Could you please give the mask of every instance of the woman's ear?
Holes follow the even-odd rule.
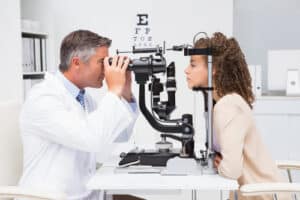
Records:
[[[216,70],[214,66],[213,69],[213,77],[216,73]]]

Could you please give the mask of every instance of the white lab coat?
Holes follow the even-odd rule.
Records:
[[[91,176],[95,173],[96,161],[96,153],[108,152],[104,150],[109,147],[121,134],[129,134],[125,132],[132,127],[137,117],[137,112],[134,112],[126,101],[109,92],[103,98],[101,103],[97,106],[90,96],[87,94],[85,103],[88,111],[84,111],[80,104],[75,99],[67,90],[56,75],[46,74],[45,80],[32,89],[22,109],[20,120],[20,126],[23,143],[24,153],[24,159],[23,174],[20,181],[20,186],[41,189],[45,189],[67,193],[69,199],[86,199],[92,197],[91,192],[86,189],[85,185]]]

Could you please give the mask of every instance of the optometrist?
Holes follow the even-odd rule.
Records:
[[[34,86],[31,90],[23,106],[20,118],[20,124],[24,153],[23,174],[19,183],[21,187],[66,193],[68,199],[100,199],[100,192],[88,191],[85,186],[87,182],[96,170],[96,154],[105,152],[114,141],[126,141],[130,137],[132,128],[138,115],[138,110],[131,89],[131,74],[126,70],[130,59],[120,56],[115,56],[110,65],[108,59],[111,40],[87,30],[77,30],[69,34],[63,39],[60,50],[60,62],[59,69],[55,75],[47,73],[44,81]],[[85,87],[102,88],[104,77],[108,87],[108,92],[98,104],[86,91]]]

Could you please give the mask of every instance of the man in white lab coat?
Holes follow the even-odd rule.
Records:
[[[111,40],[86,30],[78,30],[67,35],[62,42],[60,52],[60,64],[58,72],[54,75],[47,73],[44,81],[34,86],[28,96],[21,112],[20,125],[24,149],[24,170],[19,184],[24,187],[62,192],[66,194],[69,199],[98,199],[100,195],[96,192],[88,191],[85,186],[87,182],[96,171],[96,153],[104,152],[115,141],[127,140],[130,135],[131,129],[137,117],[137,108],[131,92],[131,77],[130,72],[126,71],[129,62],[128,58],[120,56],[113,57],[112,64],[108,63],[108,54]],[[85,91],[86,87],[100,88],[105,77],[108,88],[108,92],[98,105]]]

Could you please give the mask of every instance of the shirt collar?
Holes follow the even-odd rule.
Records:
[[[64,76],[62,72],[59,69],[56,74],[56,75],[61,82],[62,82],[65,87],[70,93],[74,98],[76,98],[80,91],[80,89],[74,84]]]

